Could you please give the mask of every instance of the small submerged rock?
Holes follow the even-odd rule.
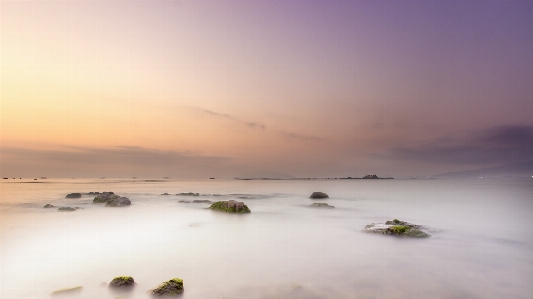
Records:
[[[171,194],[164,192],[166,193],[160,194],[165,196],[167,195],[169,195]]]
[[[323,192],[313,192],[309,198],[314,199],[318,199],[329,198],[328,194],[327,194]]]
[[[56,290],[51,293],[51,295],[67,295],[80,292],[82,290],[82,286],[75,286],[77,287],[65,288]]]
[[[192,203],[190,201],[184,200],[180,200],[177,202],[184,203]]]
[[[385,224],[375,223],[368,225],[364,228],[364,232],[381,234],[401,236],[403,237],[424,238],[431,236],[420,229],[425,227],[420,225],[412,224],[395,219],[387,222]]]
[[[80,198],[82,197],[81,193],[70,193],[66,195],[66,198]]]
[[[130,276],[117,276],[109,283],[109,287],[115,288],[119,288],[132,287],[134,284],[135,283],[133,278]]]
[[[58,207],[58,211],[73,211],[77,210],[76,208],[68,207],[60,207],[59,209]]]
[[[93,203],[105,203],[116,198],[118,198],[121,196],[116,195],[112,192],[102,192],[102,193],[98,195],[93,199]]]
[[[326,203],[314,203],[309,206],[311,207],[321,207],[330,208],[334,208],[334,206],[331,206]]]
[[[174,278],[170,280],[162,283],[153,289],[149,290],[149,293],[153,295],[161,296],[166,295],[177,295],[181,294],[184,290],[183,284],[183,280],[179,278]]]
[[[54,208],[55,206],[50,204],[46,204],[43,208]]]
[[[194,200],[193,203],[211,203],[211,201],[209,200]]]
[[[209,208],[209,209],[231,213],[249,213],[251,212],[249,208],[242,202],[238,202],[234,200],[231,200],[227,201],[219,201],[212,204]]]
[[[175,194],[178,196],[200,196],[200,194],[199,193],[187,192],[185,193],[181,193]]]

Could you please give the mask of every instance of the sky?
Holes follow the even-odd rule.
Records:
[[[358,177],[368,174],[399,177],[420,176],[533,160],[533,1],[245,1],[0,1],[1,26],[0,175],[11,177],[114,177],[231,178],[251,174],[283,173],[296,177]]]

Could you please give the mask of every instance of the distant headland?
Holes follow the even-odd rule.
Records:
[[[395,179],[392,177],[387,177],[385,178],[379,177],[375,174],[370,175],[368,174],[362,177],[337,177],[329,178],[331,177],[326,178],[322,177],[322,178],[318,177],[314,178],[310,177],[306,178],[295,178],[297,177],[289,178],[285,178],[265,177],[256,177],[244,178],[236,177],[233,179],[238,180],[350,180],[371,179],[375,180],[378,179]]]

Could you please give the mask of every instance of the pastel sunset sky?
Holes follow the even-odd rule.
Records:
[[[0,175],[12,177],[173,177],[180,178],[233,177],[248,173],[280,172],[299,177],[361,176],[368,173],[398,177],[426,175],[533,160],[533,1],[258,1],[0,1],[1,37]]]

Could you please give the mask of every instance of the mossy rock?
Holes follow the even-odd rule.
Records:
[[[184,290],[183,284],[183,280],[179,278],[174,278],[170,280],[162,283],[153,289],[149,291],[150,294],[159,296],[166,295],[177,295],[181,294]]]
[[[231,213],[249,213],[251,212],[249,208],[242,202],[238,202],[233,200],[228,200],[230,201],[219,201],[212,204],[212,205],[208,208],[213,210]]]
[[[390,228],[392,233],[395,234],[399,235],[403,235],[406,231],[410,229],[408,226],[404,226],[398,225]]]
[[[93,203],[106,203],[115,199],[117,199],[121,197],[117,195],[112,192],[104,192],[98,195],[93,199]]]
[[[130,276],[117,276],[110,282],[109,286],[114,288],[129,287],[130,287],[134,285],[134,279]]]
[[[56,290],[51,293],[51,295],[66,295],[74,293],[81,292],[82,288],[82,286],[75,286],[77,287],[65,288]]]

